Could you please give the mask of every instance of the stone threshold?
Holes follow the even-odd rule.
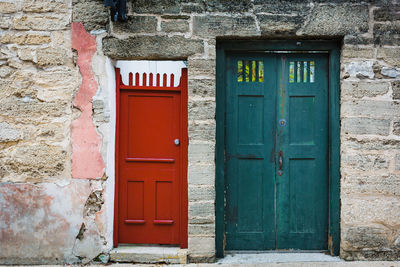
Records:
[[[121,245],[115,248],[110,251],[110,261],[120,263],[155,263],[178,264],[187,264],[187,249],[181,249],[175,246],[155,245],[134,245],[130,244],[128,245]]]
[[[287,251],[278,251],[258,252],[260,251],[250,252],[227,251],[224,258],[218,259],[217,264],[252,264],[275,263],[280,263],[321,262],[343,262],[343,260],[336,256],[327,255],[329,254],[323,252],[319,252]]]

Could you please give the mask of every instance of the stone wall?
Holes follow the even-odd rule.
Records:
[[[104,251],[109,251],[112,244],[105,241],[107,227],[103,209],[104,195],[104,166],[99,168],[96,175],[82,177],[74,176],[72,171],[79,163],[72,162],[74,148],[72,146],[71,126],[85,113],[91,123],[91,96],[88,102],[76,101],[81,83],[85,86],[84,77],[85,70],[77,66],[78,54],[72,47],[71,23],[72,11],[72,2],[68,0],[25,0],[5,1],[1,0],[0,6],[0,177],[0,264],[85,263],[99,256]],[[77,144],[82,138],[82,133],[75,138]],[[79,145],[78,151],[88,149],[83,145]],[[96,136],[95,126],[93,130]]]
[[[79,55],[71,47],[71,22],[82,23],[88,33],[96,36],[97,48],[92,67],[102,69],[97,64],[103,64],[106,56],[112,59],[184,59],[188,61],[189,77],[189,260],[194,261],[212,261],[215,257],[215,84],[216,45],[219,39],[274,39],[278,38],[319,39],[343,39],[341,63],[341,257],[348,260],[363,259],[400,259],[400,105],[400,4],[395,0],[342,1],[298,0],[294,1],[226,0],[203,1],[199,0],[128,0],[128,22],[110,23],[108,13],[101,0],[26,0],[10,1],[0,0],[1,51],[0,66],[0,180],[0,204],[5,213],[0,214],[0,235],[10,241],[0,243],[0,262],[9,263],[86,262],[109,251],[111,245],[104,232],[113,232],[106,222],[104,205],[112,207],[112,198],[104,199],[105,184],[112,178],[93,176],[78,180],[72,178],[72,156],[71,123],[81,115],[81,110],[72,104],[83,78],[75,62]],[[102,157],[107,168],[113,164],[105,159],[111,151],[104,149],[110,139],[103,133],[114,131],[106,113],[109,99],[98,96],[107,88],[107,82],[101,81],[101,70],[93,71],[100,87],[92,106],[95,129],[100,135]],[[60,196],[66,192],[76,197],[66,206]],[[39,229],[47,229],[42,235]]]

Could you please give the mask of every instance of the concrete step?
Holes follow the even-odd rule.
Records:
[[[110,261],[113,262],[138,263],[156,263],[179,264],[187,264],[187,249],[180,249],[179,247],[175,247],[158,245],[121,245],[117,248],[114,248],[110,253]]]

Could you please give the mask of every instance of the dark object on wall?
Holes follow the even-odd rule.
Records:
[[[111,7],[111,17],[114,22],[119,21],[117,20],[125,21],[127,20],[126,15],[126,0],[105,0],[104,3],[105,6]]]

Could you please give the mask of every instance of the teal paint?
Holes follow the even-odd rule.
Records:
[[[280,56],[279,83],[277,99],[277,114],[276,121],[286,119],[286,126],[277,125],[276,144],[277,151],[282,151],[283,157],[282,175],[275,175],[276,185],[276,249],[323,250],[328,250],[328,214],[329,208],[328,139],[328,54],[289,54]],[[303,72],[304,62],[315,62],[315,73],[314,78],[304,82]],[[296,62],[296,78],[294,83],[289,83],[289,62]],[[279,161],[274,168],[279,169]]]
[[[330,52],[325,54],[231,54],[228,58],[226,50],[235,50],[239,51],[244,49],[267,50],[299,49],[297,42],[269,41],[254,42],[238,41],[234,43],[222,42],[217,44],[217,162],[216,245],[218,258],[223,255],[225,241],[227,249],[283,249],[287,248],[302,249],[329,249],[332,254],[339,254],[339,152],[337,144],[339,143],[339,104],[338,51],[336,45],[326,42],[303,44],[302,48],[324,50]],[[264,89],[260,89],[260,84],[250,82],[235,92],[236,76],[227,79],[227,74],[235,68],[236,60],[258,60],[263,58],[265,68]],[[296,70],[294,81],[304,83],[282,84],[289,81],[289,62],[297,60],[301,62],[314,60],[316,76],[312,86],[319,87],[323,84],[324,90],[319,90],[315,96],[310,93],[305,85],[310,82],[310,64],[304,64],[300,76],[306,75],[306,79],[299,79]],[[319,195],[324,195],[320,207],[323,215],[317,218],[304,216],[311,208],[305,204]],[[277,152],[279,145],[288,151],[284,156],[283,173],[282,178],[288,177],[291,179],[277,180],[279,168]],[[315,176],[315,172],[328,178],[319,184],[300,180],[305,176]],[[269,131],[275,131],[274,152],[266,158],[265,150],[269,150],[272,142],[265,142]],[[272,200],[263,196],[271,195],[271,187],[265,186],[275,182],[273,194],[278,205],[276,210],[270,209]],[[260,111],[265,116],[275,113],[272,125],[260,121]],[[299,146],[318,147],[309,155],[302,155],[299,151]],[[282,116],[287,116],[287,127],[279,133],[279,121]],[[303,123],[294,123],[311,114],[325,114]],[[233,181],[237,175],[259,177],[247,182],[242,177],[237,183]],[[249,118],[255,119],[255,131],[249,131]],[[265,99],[266,93],[277,102],[272,104]],[[243,126],[235,125],[235,118],[245,121]],[[232,124],[235,133],[232,137],[227,133]],[[298,220],[292,220],[287,214],[297,214]],[[275,80],[275,90],[271,90],[271,85],[265,86]],[[287,191],[297,189],[300,194],[291,194]],[[321,161],[325,161],[326,168],[319,168]],[[311,194],[313,187],[318,187],[317,194]],[[272,169],[265,163],[273,159]],[[241,140],[236,145],[232,146],[232,140]],[[315,131],[311,134],[307,129],[313,126]],[[267,134],[259,136],[260,128]],[[283,105],[281,111],[278,107],[283,98]],[[229,201],[241,204],[230,206]],[[336,142],[336,148],[332,150],[332,142]],[[293,112],[294,106],[302,112]],[[245,202],[250,203],[251,208],[246,208]],[[296,94],[290,93],[296,86]],[[323,130],[317,128],[322,122]],[[276,173],[272,182],[271,173]],[[315,153],[326,156],[315,157]],[[271,111],[270,106],[275,106],[275,110]],[[225,197],[223,189],[228,189]],[[332,241],[328,243],[328,233]],[[287,90],[283,95],[280,89]],[[333,78],[328,80],[328,74]],[[318,74],[325,79],[318,78]],[[227,209],[223,210],[226,203]],[[280,88],[276,89],[277,83]],[[251,197],[250,191],[254,192]]]
[[[275,116],[275,109],[270,107],[275,106],[275,98],[276,92],[274,88],[277,80],[276,75],[270,75],[276,72],[276,57],[251,54],[251,56],[243,55],[236,55],[228,56],[227,66],[228,72],[226,82],[228,90],[226,90],[226,138],[225,161],[227,173],[226,177],[226,207],[225,211],[226,229],[226,249],[232,250],[245,249],[251,250],[264,249],[273,249],[275,242],[275,225],[274,196],[275,171],[273,159],[275,132],[273,123]],[[239,60],[252,61],[264,61],[264,82],[246,82],[245,80],[238,82],[237,73]]]

